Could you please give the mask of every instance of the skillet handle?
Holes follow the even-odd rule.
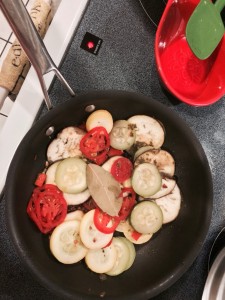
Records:
[[[0,7],[8,22],[16,36],[27,56],[36,71],[45,97],[45,101],[49,110],[52,106],[43,77],[43,75],[53,70],[59,79],[66,87],[69,91],[71,95],[76,95],[72,89],[63,77],[57,68],[50,56],[39,34],[36,29],[34,24],[22,1],[23,0],[0,0]]]

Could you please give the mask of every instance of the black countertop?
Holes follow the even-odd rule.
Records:
[[[161,88],[155,64],[154,53],[154,40],[156,29],[145,14],[137,0],[92,0],[89,5],[69,48],[61,67],[61,71],[78,94],[92,90],[103,90],[112,89],[132,91],[144,94],[176,111],[192,129],[201,143],[207,156],[213,177],[214,193],[214,204],[211,225],[204,245],[200,253],[188,271],[170,288],[153,299],[169,299],[196,300],[201,298],[202,293],[207,275],[207,264],[209,251],[215,237],[225,223],[225,203],[224,199],[225,191],[225,104],[223,99],[208,107],[192,107],[176,101]],[[39,284],[24,267],[14,250],[5,226],[5,201],[4,197],[0,204],[0,299],[56,299],[56,297]],[[86,32],[90,32],[104,40],[97,56],[89,53],[79,47]],[[53,101],[54,105],[67,100],[69,96],[60,83],[56,80],[51,89],[50,96]],[[47,112],[44,107],[40,117]]]

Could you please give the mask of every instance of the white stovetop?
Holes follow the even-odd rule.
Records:
[[[6,115],[8,117],[0,116],[0,195],[3,190],[9,166],[17,147],[24,136],[31,127],[36,116],[43,101],[43,95],[35,72],[33,68],[31,68],[14,103],[8,98],[6,99],[5,103],[0,112],[1,113]],[[81,19],[89,0],[52,0],[55,1],[55,12],[53,20],[44,38],[44,42],[52,58],[56,65],[59,65],[63,57],[65,51]],[[49,87],[54,76],[54,73],[50,73],[45,76],[46,87]],[[0,33],[0,53],[5,49],[6,52],[8,45],[3,45],[1,41],[2,34]],[[4,33],[9,30],[6,24]],[[0,14],[0,19],[4,17]],[[0,58],[4,60],[4,55]]]

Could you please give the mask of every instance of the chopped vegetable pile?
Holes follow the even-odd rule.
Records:
[[[63,264],[73,264],[83,259],[91,271],[98,273],[104,273],[111,276],[118,275],[130,268],[134,262],[136,255],[135,244],[142,244],[148,242],[154,234],[162,228],[163,224],[171,222],[178,216],[181,205],[181,193],[174,177],[175,171],[175,162],[173,157],[168,151],[161,149],[165,136],[165,131],[161,123],[151,117],[144,115],[135,115],[126,120],[118,120],[114,122],[111,113],[105,110],[97,110],[90,114],[86,121],[85,130],[80,127],[71,126],[63,129],[49,145],[47,151],[48,167],[37,176],[34,189],[27,207],[27,213],[42,233],[50,235],[50,249],[54,257]]]

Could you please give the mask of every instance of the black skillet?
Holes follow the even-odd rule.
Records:
[[[67,299],[96,299],[104,297],[104,299],[148,299],[164,291],[186,272],[202,248],[210,224],[212,207],[212,183],[211,174],[205,154],[198,140],[186,124],[170,109],[155,101],[142,95],[128,92],[110,91],[100,91],[77,96],[50,111],[33,126],[22,141],[17,150],[10,166],[6,183],[6,210],[8,231],[18,254],[26,266],[40,283],[58,296]],[[112,113],[114,119],[125,119],[136,114],[145,114],[156,118],[164,124],[166,132],[166,138],[163,147],[171,152],[176,162],[176,174],[183,197],[182,206],[178,218],[170,224],[166,225],[147,243],[136,247],[137,255],[135,262],[131,269],[118,276],[112,277],[100,276],[89,271],[83,262],[72,265],[64,265],[57,262],[51,254],[49,248],[49,238],[40,233],[26,214],[26,207],[33,188],[33,183],[37,175],[45,166],[47,146],[57,133],[63,128],[70,125],[78,125],[85,121],[89,113],[85,109],[93,104],[96,109],[106,109]],[[54,133],[50,136],[46,135],[50,128],[54,128]]]
[[[126,92],[111,91],[107,92],[96,92],[78,96],[50,111],[35,124],[23,139],[16,152],[9,169],[5,188],[7,224],[8,230],[17,252],[25,265],[42,285],[49,289],[59,297],[67,299],[96,299],[104,297],[104,299],[148,299],[158,294],[170,286],[189,268],[201,249],[210,224],[212,207],[212,183],[211,174],[205,154],[200,144],[192,132],[182,120],[168,108],[144,96]],[[116,277],[110,277],[100,276],[89,271],[83,262],[69,266],[61,264],[51,255],[49,248],[49,237],[41,234],[26,214],[26,207],[33,188],[33,183],[37,175],[45,166],[46,150],[50,142],[62,128],[71,125],[78,125],[85,121],[88,115],[87,109],[91,105],[98,109],[108,109],[112,114],[114,119],[124,119],[137,114],[145,114],[156,118],[164,124],[166,131],[166,139],[163,147],[171,152],[176,162],[176,174],[183,196],[182,206],[179,216],[173,223],[163,226],[162,230],[153,237],[150,242],[136,247],[137,255],[135,262],[131,269]],[[12,11],[17,2],[5,0],[0,2],[7,10],[10,2]],[[43,50],[43,44],[39,50]]]

